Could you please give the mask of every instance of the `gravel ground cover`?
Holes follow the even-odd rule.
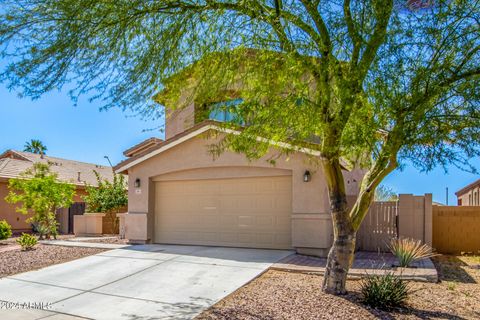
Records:
[[[15,245],[17,244],[16,240],[20,237],[20,234],[17,234],[5,240],[0,240],[0,249],[5,246],[10,245]],[[57,238],[57,240],[67,240],[74,237],[74,235],[58,235]],[[38,236],[37,237],[38,239]]]
[[[106,251],[105,249],[91,248],[70,247],[51,245],[45,245],[39,244],[35,246],[34,250],[22,251],[19,249],[8,251],[0,252],[0,278],[11,275],[24,272],[39,269],[51,265],[65,262]]]
[[[304,274],[270,270],[261,276],[218,303],[197,317],[196,320],[229,319],[263,319],[267,320],[280,319],[480,319],[480,257],[446,256],[439,256],[433,259],[439,273],[440,283],[432,283],[410,282],[412,292],[405,307],[387,312],[370,308],[362,304],[359,289],[360,281],[348,281],[347,286],[349,293],[345,296],[333,296],[322,293],[320,289],[323,279],[321,275]]]

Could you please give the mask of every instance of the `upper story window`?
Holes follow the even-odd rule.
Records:
[[[243,100],[239,98],[227,101],[215,103],[209,106],[209,110],[210,110],[208,118],[211,120],[222,121],[220,122],[232,121],[237,117],[236,108]]]

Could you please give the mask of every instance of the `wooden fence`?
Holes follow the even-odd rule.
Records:
[[[476,253],[480,252],[480,206],[438,206],[434,205],[432,208],[433,224],[433,246],[436,251],[440,253],[447,253],[456,254],[464,252]]]
[[[373,202],[360,228],[357,233],[356,246],[357,250],[368,251],[389,251],[387,245],[391,238],[398,236],[398,225],[397,221],[398,213],[398,203],[395,201],[388,201],[386,202]]]

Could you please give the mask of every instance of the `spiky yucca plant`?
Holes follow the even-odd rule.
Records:
[[[406,281],[390,273],[383,275],[369,275],[361,281],[361,290],[363,297],[363,302],[372,307],[385,310],[389,310],[403,305],[408,296],[410,289]]]
[[[413,262],[422,259],[431,257],[436,255],[433,250],[429,245],[422,243],[422,241],[409,238],[392,238],[389,245],[389,248],[391,251],[397,258],[401,267],[407,267]]]

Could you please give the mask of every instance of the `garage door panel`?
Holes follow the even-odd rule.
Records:
[[[273,181],[268,181],[264,180],[266,181],[261,181],[257,182],[255,186],[256,192],[267,194],[269,193],[273,194],[277,191],[275,187],[276,183]]]
[[[224,214],[226,215],[221,215],[219,219],[220,219],[220,225],[223,230],[229,230],[238,225],[238,216],[236,215],[232,215]]]
[[[275,200],[275,209],[280,211],[284,210],[282,211],[288,210],[285,208],[291,207],[291,201],[290,197],[283,196],[285,197],[276,197]]]
[[[268,229],[275,228],[275,217],[269,216],[257,216],[256,219],[256,225],[258,229]]]
[[[222,182],[222,186],[220,191],[219,189],[219,193],[223,195],[237,195],[243,193],[247,190],[252,187],[250,183],[243,181],[239,181],[239,179],[226,179]]]
[[[164,181],[156,183],[155,230],[155,242],[163,243],[194,244],[287,249],[291,247],[290,217],[291,213],[291,176],[282,176],[280,177],[265,177],[233,179],[221,179],[186,181]]]
[[[286,217],[278,217],[277,216],[276,221],[277,230],[285,230],[291,226],[291,219]]]
[[[277,243],[281,246],[291,246],[291,233],[285,234],[287,233],[278,233],[276,234],[275,235],[275,243]]]

